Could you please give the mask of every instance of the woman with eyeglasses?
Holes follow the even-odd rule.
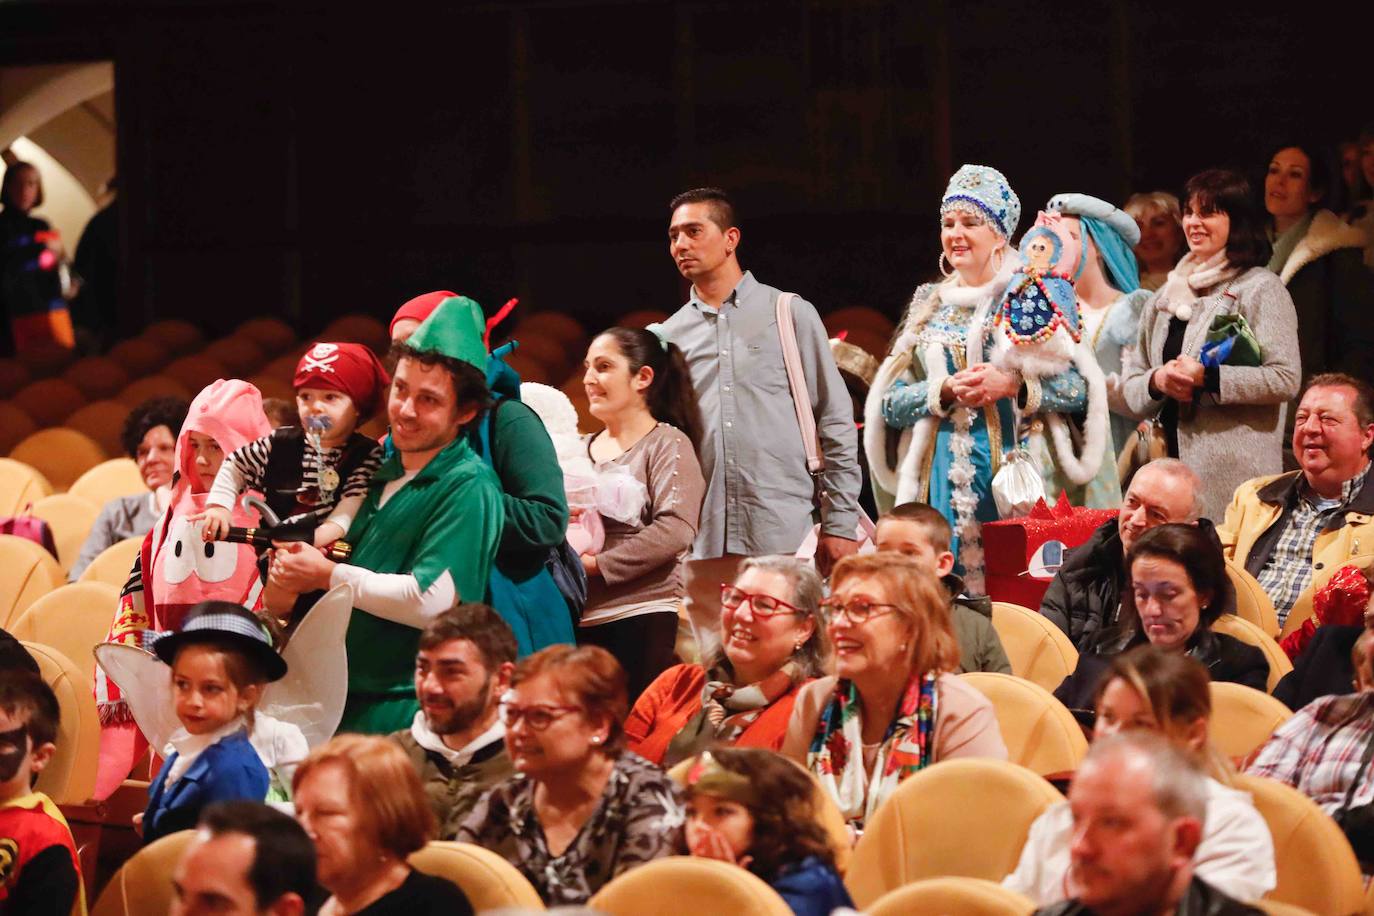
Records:
[[[633,866],[673,853],[680,846],[684,816],[678,788],[662,771],[625,749],[621,722],[626,714],[625,673],[611,654],[600,647],[558,645],[541,650],[519,662],[500,708],[505,728],[505,745],[516,775],[492,787],[459,828],[455,839],[493,850],[521,870],[549,906],[583,904],[606,883]]]
[[[630,519],[602,518],[606,540],[599,550],[580,555],[587,578],[587,598],[577,635],[578,643],[602,646],[614,655],[626,672],[628,697],[633,702],[658,675],[673,664],[678,624],[678,605],[686,590],[680,566],[696,536],[705,486],[697,452],[701,438],[701,420],[691,379],[682,351],[645,329],[614,327],[597,336],[589,346],[584,363],[583,383],[592,415],[606,425],[603,431],[583,437],[587,454],[600,475],[627,474],[644,486],[647,496],[638,512]]]
[[[957,757],[1008,757],[991,702],[952,673],[959,665],[959,649],[951,626],[948,600],[935,577],[916,560],[899,554],[883,552],[845,557],[831,573],[831,596],[820,604],[835,658],[835,675],[812,682],[800,691],[781,752],[807,767],[833,797],[853,827],[860,829],[875,809],[889,797],[903,779],[933,763]]]
[[[734,583],[721,585],[721,624],[711,647],[702,646],[712,660],[706,665],[678,665],[668,669],[653,682],[634,705],[625,724],[629,749],[667,768],[719,744],[779,750],[800,688],[821,673],[825,652],[824,627],[818,614],[823,585],[813,566],[791,557],[771,556],[745,560]]]

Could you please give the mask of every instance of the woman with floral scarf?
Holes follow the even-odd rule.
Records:
[[[779,750],[800,688],[821,673],[825,650],[824,627],[818,616],[823,584],[812,565],[792,557],[774,556],[746,559],[733,583],[723,585],[719,634],[702,634],[703,654],[716,660],[707,666],[683,664],[665,670],[638,699],[624,724],[630,750],[666,768],[719,744]]]
[[[1102,472],[1109,436],[1106,381],[1089,347],[1083,344],[1073,316],[1064,329],[1066,351],[1054,359],[1006,359],[1009,351],[1031,352],[1036,347],[997,347],[1006,335],[995,327],[1000,305],[1022,259],[1008,245],[1022,214],[1019,200],[1000,171],[985,166],[965,165],[952,177],[941,203],[941,284],[922,284],[913,295],[890,351],[879,370],[865,404],[864,444],[880,511],[910,501],[926,502],[942,513],[952,525],[957,568],[971,596],[985,595],[981,523],[1000,518],[991,485],[1009,453],[1033,441],[1040,466],[1036,469],[1053,497],[1061,487],[1083,488]],[[1120,504],[1112,479],[1100,506]],[[895,446],[896,464],[890,462],[889,445]],[[1040,447],[1047,426],[1051,441]],[[1084,415],[1084,422],[1070,421],[1070,415]]]
[[[1271,257],[1264,216],[1254,199],[1248,182],[1238,173],[1210,169],[1191,178],[1185,186],[1183,224],[1188,250],[1158,292],[1143,306],[1138,339],[1123,366],[1119,391],[1126,407],[1137,419],[1159,418],[1171,457],[1180,458],[1202,478],[1203,516],[1220,520],[1239,483],[1283,471],[1284,406],[1297,396],[1302,375],[1296,312],[1283,281],[1264,267]],[[1222,336],[1235,337],[1228,353],[1212,349]]]
[[[781,752],[809,769],[857,829],[907,776],[940,760],[962,757],[1008,757],[992,705],[981,693],[952,674],[959,662],[958,645],[951,626],[948,600],[936,578],[915,560],[892,552],[844,557],[831,574],[831,596],[821,605],[834,653],[836,675],[815,681],[801,689]]]

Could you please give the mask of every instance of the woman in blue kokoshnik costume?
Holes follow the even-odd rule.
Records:
[[[984,595],[981,523],[999,518],[991,485],[1007,454],[1049,425],[1052,436],[1035,454],[1054,456],[1038,468],[1051,497],[1062,487],[1079,488],[1116,469],[1103,467],[1109,444],[1105,380],[1089,347],[1079,340],[1076,308],[1067,308],[1053,342],[1061,358],[1024,358],[1036,347],[1007,346],[993,319],[1022,260],[1007,247],[1021,216],[1020,202],[1002,174],[991,167],[965,164],[951,179],[941,202],[941,284],[922,284],[914,293],[865,404],[865,446],[880,508],[913,500],[926,501],[946,516],[954,529],[955,549],[969,595]],[[899,430],[896,467],[888,459],[888,435]]]

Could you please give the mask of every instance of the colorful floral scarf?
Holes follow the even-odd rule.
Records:
[[[746,729],[765,711],[792,689],[797,679],[797,665],[790,662],[764,680],[741,687],[735,686],[729,668],[723,665],[708,672],[708,679],[701,692],[701,710],[691,717],[670,743],[665,754],[663,766],[668,767],[698,754],[714,744],[733,744]]]
[[[807,759],[808,767],[838,804],[848,820],[862,823],[888,798],[902,780],[932,763],[934,729],[937,715],[936,674],[929,673],[909,679],[878,753],[872,776],[866,774],[862,751],[862,726],[859,694],[853,682],[839,679],[832,698],[822,711]]]

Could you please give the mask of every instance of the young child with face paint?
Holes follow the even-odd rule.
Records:
[[[0,913],[72,913],[84,915],[86,910],[76,849],[68,824],[50,797],[32,788],[37,777],[53,757],[59,720],[59,704],[52,690],[35,671],[17,666],[0,670]]]
[[[751,748],[720,748],[701,754],[688,764],[685,775],[686,807],[685,843],[689,854],[737,864],[764,880],[787,902],[797,916],[827,916],[836,908],[854,906],[835,868],[834,853],[828,837],[814,816],[815,783],[799,766],[773,752]]]
[[[249,739],[255,709],[267,683],[281,679],[288,669],[255,616],[243,607],[222,601],[205,601],[191,609],[181,631],[159,638],[153,645],[155,654],[169,666],[176,715],[183,728],[170,738],[171,751],[150,787],[149,802],[141,820],[145,844],[175,831],[194,828],[204,807],[214,802],[233,800],[264,801],[271,777]]]
[[[259,490],[283,522],[308,521],[314,529],[313,544],[321,548],[345,536],[382,458],[382,445],[356,432],[358,424],[373,416],[390,380],[377,357],[367,347],[352,343],[317,343],[301,358],[293,380],[300,424],[277,429],[229,454],[215,477],[205,511],[192,520],[204,521],[203,536],[206,541],[220,540],[229,532],[231,511],[244,491]]]

